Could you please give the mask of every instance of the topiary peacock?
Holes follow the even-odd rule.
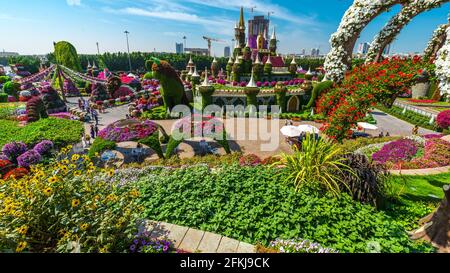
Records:
[[[189,105],[189,102],[185,92],[183,83],[177,73],[174,69],[168,62],[160,60],[156,58],[152,57],[151,59],[153,63],[151,67],[152,69],[153,78],[158,79],[160,83],[160,92],[164,102],[165,107],[170,111],[176,106],[181,104],[185,105]]]

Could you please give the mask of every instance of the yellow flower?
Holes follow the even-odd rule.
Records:
[[[130,193],[131,196],[134,197],[139,197],[140,194],[139,191],[138,191],[135,189],[133,189]]]
[[[84,231],[88,229],[89,225],[85,223],[83,223],[80,227],[81,230]]]
[[[59,167],[62,169],[60,170],[64,170],[62,171],[66,172],[68,171],[68,167],[64,165],[63,165]]]
[[[75,164],[71,164],[70,163],[69,168],[74,169],[76,168],[76,165]]]
[[[74,176],[81,176],[82,175],[82,171],[78,170],[74,172]]]
[[[44,195],[49,196],[52,194],[52,189],[49,187],[47,188],[43,191]]]
[[[70,150],[74,147],[72,145],[68,145],[66,148],[69,150]]]
[[[16,250],[16,252],[21,252],[26,248],[27,244],[27,242],[23,242],[25,241],[21,242],[20,242],[17,247]]]
[[[80,155],[78,154],[74,154],[73,156],[72,154],[71,160],[74,161],[78,161],[80,159]]]
[[[59,179],[55,176],[51,176],[53,177],[48,178],[48,182],[50,183],[54,183]]]
[[[67,149],[66,148],[62,148],[61,151],[61,153],[66,154],[67,153]]]
[[[78,199],[73,199],[71,203],[73,208],[74,208],[80,205],[80,200]]]
[[[21,227],[17,229],[17,232],[21,235],[26,235],[26,234],[28,230],[28,226],[24,225],[22,226]]]
[[[99,252],[102,253],[107,253],[108,251],[108,247],[106,246],[104,247],[99,249]]]
[[[107,172],[110,177],[111,177],[115,174],[115,170],[113,169],[109,169],[111,170],[107,170],[109,171]]]
[[[69,161],[66,159],[65,159],[61,161],[62,164],[67,165],[69,164]]]

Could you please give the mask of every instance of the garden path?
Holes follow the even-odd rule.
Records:
[[[412,135],[412,131],[414,127],[414,125],[402,120],[387,114],[379,110],[375,109],[372,113],[373,116],[377,122],[378,130],[370,131],[366,132],[377,137],[382,131],[385,135],[388,131],[391,136],[408,136]],[[426,134],[432,134],[437,132],[435,132],[427,129],[421,128],[419,130],[419,134],[423,135]]]
[[[147,221],[140,227],[141,231],[146,231],[150,233],[150,237],[156,240],[161,240],[166,239],[173,243],[174,248],[192,253],[255,253],[257,249],[253,245],[235,240],[227,237],[212,233],[186,227],[179,226],[163,222]]]

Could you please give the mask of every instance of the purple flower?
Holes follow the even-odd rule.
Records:
[[[13,162],[16,162],[18,157],[27,151],[27,145],[22,142],[10,142],[12,143],[5,144],[2,149],[2,153],[10,160]]]
[[[20,156],[17,159],[17,160],[19,167],[27,168],[31,166],[32,165],[37,164],[42,160],[42,156],[36,151],[35,150],[31,150],[24,153]]]
[[[401,140],[394,141],[386,144],[377,152],[372,155],[373,160],[382,163],[390,162],[397,163],[401,161],[410,160],[417,153],[418,149],[417,144],[415,141],[408,139],[399,139]]]
[[[34,150],[40,154],[40,155],[44,155],[48,153],[52,150],[54,146],[53,142],[48,140],[45,140],[35,145]]]

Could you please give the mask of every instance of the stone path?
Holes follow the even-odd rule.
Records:
[[[448,167],[443,167],[427,169],[423,169],[403,170],[390,170],[390,173],[394,175],[403,175],[422,176],[435,175],[439,174],[446,173],[450,172],[450,166],[446,166]]]
[[[227,237],[212,233],[190,228],[163,222],[147,221],[140,228],[141,232],[145,230],[149,232],[152,239],[165,239],[171,241],[176,249],[186,251],[192,253],[256,253],[256,249],[253,245],[235,240]]]
[[[414,125],[402,120],[387,114],[377,109],[372,112],[373,116],[377,122],[378,130],[370,131],[366,132],[376,136],[382,131],[385,135],[388,131],[391,136],[408,136],[412,135],[412,130],[414,127]],[[422,128],[419,129],[419,134],[423,135],[436,133],[434,131]]]

